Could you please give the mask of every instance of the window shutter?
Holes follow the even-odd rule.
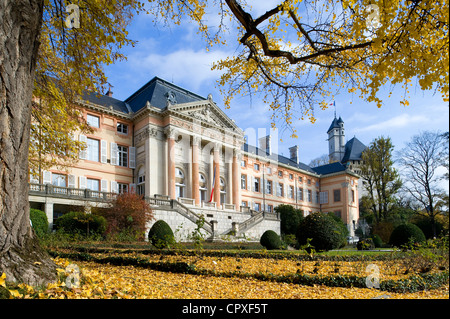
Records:
[[[115,181],[111,181],[111,192],[114,193],[118,193],[118,183]]]
[[[107,141],[103,140],[101,140],[101,163],[107,163]]]
[[[108,186],[107,188],[108,182],[109,181],[102,179],[101,182],[101,191],[103,192],[107,192],[108,190]]]
[[[73,175],[69,174],[68,177],[68,187],[71,188],[75,188],[75,175]]]
[[[247,190],[250,191],[251,191],[251,176],[247,175],[246,181],[247,185]]]
[[[251,184],[251,188],[252,192],[255,192],[255,179],[252,175],[251,179],[252,183]]]
[[[110,149],[111,155],[111,165],[118,165],[118,148],[116,143],[112,142],[111,143],[111,151]]]
[[[52,182],[52,173],[48,171],[43,171],[43,183],[46,184],[51,184]]]
[[[136,160],[135,161],[136,155],[135,157],[136,148],[134,147],[129,147],[129,167],[133,169],[135,168]]]
[[[85,144],[85,149],[80,151],[79,156],[80,159],[87,159],[87,137],[83,135],[80,134],[79,136],[79,140],[80,142],[84,142]]]
[[[87,185],[87,178],[83,176],[79,176],[79,188],[82,189],[86,189]]]

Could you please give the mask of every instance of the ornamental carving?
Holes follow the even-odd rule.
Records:
[[[156,137],[157,133],[157,129],[152,127],[147,127],[135,135],[135,143],[139,143],[143,140],[147,139],[150,137]]]

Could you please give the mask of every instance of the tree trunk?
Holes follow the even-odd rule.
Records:
[[[56,280],[56,267],[46,252],[40,247],[37,239],[30,225],[28,194],[28,156],[31,110],[31,103],[35,70],[39,43],[39,32],[42,24],[43,4],[44,0],[0,0],[0,273],[6,273],[6,281],[22,282],[32,285],[39,285]]]

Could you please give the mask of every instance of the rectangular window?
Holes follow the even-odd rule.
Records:
[[[128,125],[121,123],[117,123],[117,132],[120,133],[124,134],[128,134]]]
[[[356,202],[355,201],[355,191],[353,190],[351,190],[351,193],[352,203]]]
[[[334,202],[340,202],[341,200],[341,194],[340,189],[336,189],[338,190],[334,190],[333,193]]]
[[[87,124],[92,127],[99,128],[99,118],[98,116],[90,115],[92,114],[87,114]]]
[[[54,173],[51,175],[52,179],[52,185],[62,187],[66,187],[66,175],[60,174],[56,174]]]
[[[260,165],[255,163],[254,165],[254,169],[257,171],[259,171],[260,167]]]
[[[254,178],[254,192],[260,192],[260,178]]]
[[[118,193],[122,194],[124,193],[128,193],[128,184],[122,183],[117,183],[118,191]]]
[[[247,201],[242,201],[241,204],[241,206],[246,207],[247,207],[248,204]]]
[[[277,188],[277,196],[282,197],[284,196],[283,187],[284,189],[283,185],[284,186],[282,183],[278,183]]]
[[[100,189],[100,181],[96,179],[93,179],[87,178],[86,184],[86,188],[95,191],[99,191]]]
[[[260,203],[254,203],[254,210],[256,211],[260,211]]]
[[[241,160],[241,167],[246,167],[246,161],[245,160]]]
[[[278,175],[279,177],[283,177],[283,172],[282,171],[278,171]]]
[[[241,175],[241,189],[246,190],[247,188],[247,175]]]
[[[303,201],[303,188],[298,188],[297,198],[299,201]]]
[[[294,188],[293,186],[289,186],[288,191],[288,197],[290,198],[294,198]]]
[[[268,194],[272,194],[272,181],[268,180],[266,183],[266,193]]]
[[[289,179],[292,180],[293,180],[293,174],[289,174]]]
[[[99,162],[100,154],[100,141],[95,139],[87,138],[87,160]]]
[[[127,167],[128,165],[128,147],[119,145],[117,146],[118,150],[118,165],[120,166]]]
[[[328,192],[320,192],[320,204],[327,204],[328,202]]]
[[[309,188],[307,191],[307,200],[308,202],[312,202],[312,192]]]
[[[266,173],[268,174],[272,174],[272,170],[271,167],[267,167]]]
[[[273,205],[267,205],[267,211],[271,213],[273,212]]]

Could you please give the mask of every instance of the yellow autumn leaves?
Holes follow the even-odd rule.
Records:
[[[352,274],[365,276],[366,262],[305,261],[265,258],[255,258],[192,256],[173,256],[157,254],[145,257],[148,261],[167,262],[183,262],[195,265],[196,269],[214,270],[217,274],[213,276],[207,275],[161,272],[142,267],[128,266],[116,266],[91,262],[73,261],[56,257],[54,261],[58,265],[59,281],[40,289],[23,284],[9,289],[12,298],[93,299],[175,298],[214,299],[226,298],[253,299],[277,298],[324,299],[352,299],[375,298],[387,295],[391,298],[444,298],[449,299],[448,284],[437,289],[412,293],[396,293],[381,291],[377,289],[329,287],[320,285],[306,286],[292,283],[265,281],[243,276],[220,276],[220,273],[228,273],[239,272],[252,274],[259,273],[285,274],[294,273],[307,273],[311,275],[344,274]],[[381,279],[400,279],[405,277],[403,264],[385,261],[371,261],[380,268]],[[77,268],[80,281],[78,285],[68,284],[69,268]],[[121,254],[122,257],[141,258],[143,254]],[[6,277],[4,273],[0,278],[0,286],[7,287],[5,283]]]

